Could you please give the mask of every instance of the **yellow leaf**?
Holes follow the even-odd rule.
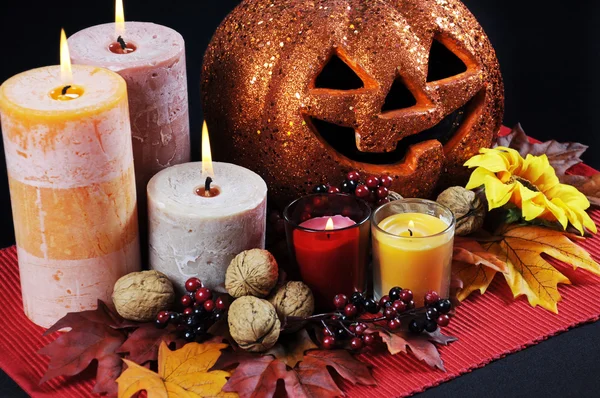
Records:
[[[128,398],[140,391],[145,390],[149,398],[188,398],[211,397],[237,397],[237,394],[220,392],[230,374],[224,371],[208,371],[216,362],[221,354],[221,350],[228,345],[222,344],[209,343],[203,344],[189,343],[177,351],[171,351],[163,341],[159,349],[158,373],[153,372],[133,362],[124,359],[128,367],[117,380],[119,398]]]
[[[458,292],[457,297],[459,301],[463,301],[474,291],[479,290],[481,294],[484,294],[495,276],[496,272],[506,272],[508,268],[507,264],[495,255],[489,252],[479,243],[473,239],[456,237],[454,244],[452,271],[454,278],[458,279],[462,282],[462,286]]]
[[[534,226],[517,226],[507,227],[502,234],[501,240],[484,245],[489,252],[506,262],[508,269],[504,276],[515,298],[525,294],[531,306],[539,306],[558,314],[557,304],[561,299],[558,289],[558,284],[570,284],[569,279],[562,274],[540,255],[543,253],[571,265],[574,269],[582,268],[600,276],[600,267],[584,249],[574,243],[571,239],[582,239],[574,235],[546,228]]]

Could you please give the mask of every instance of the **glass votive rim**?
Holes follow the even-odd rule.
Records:
[[[318,233],[349,230],[363,225],[371,220],[373,212],[367,202],[353,195],[342,193],[317,193],[303,196],[293,201],[286,206],[283,213],[283,217],[285,222],[295,229],[313,233]],[[305,201],[317,197],[325,197],[329,199],[337,197],[352,199],[355,203],[366,211],[366,215],[358,221],[346,216],[356,223],[355,224],[341,228],[335,228],[331,230],[315,229],[302,226],[291,218],[290,212],[298,202]],[[332,216],[314,216],[317,217],[334,217]]]
[[[386,235],[395,238],[400,239],[417,240],[433,238],[439,236],[445,235],[453,230],[456,222],[456,218],[453,211],[446,206],[432,200],[417,198],[410,198],[406,199],[401,199],[393,201],[381,206],[371,213],[371,224],[373,228]],[[403,204],[401,203],[414,204],[420,204],[428,206],[434,206],[439,207],[443,211],[450,215],[448,226],[442,231],[435,234],[423,236],[402,236],[388,232],[381,228],[378,223],[382,221],[376,222],[376,217],[379,212],[394,205]],[[396,212],[392,214],[401,214],[414,212],[415,213],[431,215],[440,218],[427,212],[415,210],[416,211]],[[447,220],[441,220],[445,222]]]

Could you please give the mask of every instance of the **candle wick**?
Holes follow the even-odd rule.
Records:
[[[63,96],[67,94],[68,89],[72,87],[71,85],[67,85],[63,87],[61,91],[61,95],[63,95]]]
[[[210,188],[211,184],[213,181],[211,177],[207,177],[205,181],[205,196],[211,196],[210,192]]]
[[[117,41],[121,47],[122,50],[125,50],[127,47],[126,43],[122,37],[122,36],[119,35],[117,39]]]
[[[413,231],[410,229],[408,229],[408,231],[410,235],[411,238],[413,235]]]

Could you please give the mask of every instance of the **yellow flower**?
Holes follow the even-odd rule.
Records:
[[[538,156],[527,155],[524,160],[516,150],[504,147],[499,147],[492,149],[481,149],[479,154],[466,161],[465,166],[472,168],[477,167],[472,174],[466,188],[471,189],[484,186],[486,195],[490,209],[498,208],[510,202],[519,207],[525,220],[530,221],[537,218],[553,221],[558,221],[565,230],[569,222],[583,235],[584,227],[593,232],[597,232],[595,224],[585,211],[591,205],[586,197],[573,186],[560,183],[558,178],[546,155]]]

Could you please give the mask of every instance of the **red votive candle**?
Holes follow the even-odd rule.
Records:
[[[297,276],[310,287],[315,297],[316,307],[321,310],[333,309],[333,297],[339,293],[350,294],[355,291],[363,291],[366,287],[366,274],[369,238],[369,224],[370,208],[366,203],[356,197],[340,194],[329,194],[325,195],[309,195],[294,202],[287,207],[284,214],[288,244],[295,267],[289,274]]]

